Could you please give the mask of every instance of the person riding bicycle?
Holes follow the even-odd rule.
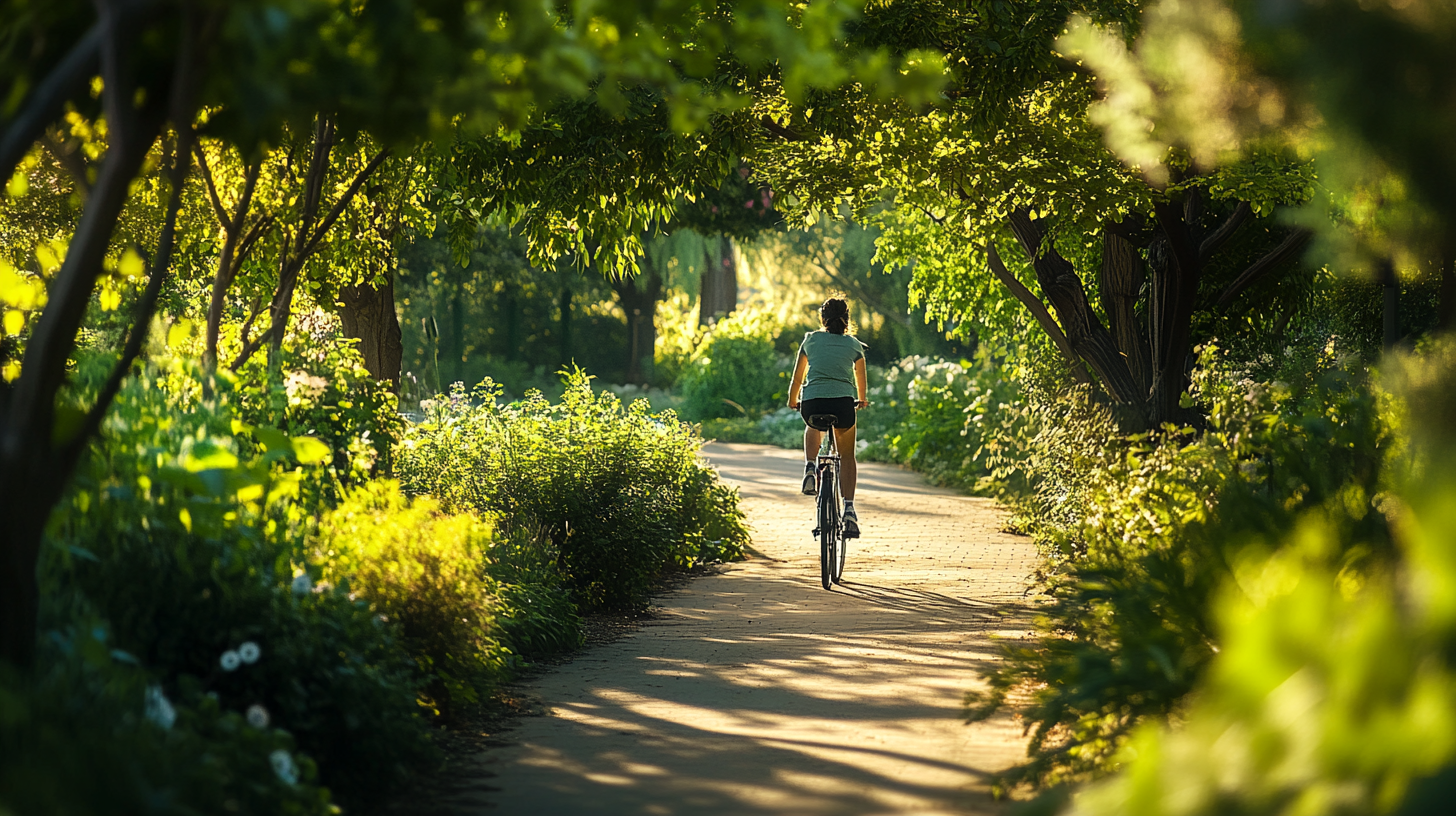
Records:
[[[840,484],[844,502],[844,537],[851,538],[859,537],[859,526],[854,504],[857,470],[855,458],[855,410],[867,406],[867,386],[864,344],[849,333],[850,323],[849,305],[842,296],[830,296],[820,307],[821,330],[806,333],[800,348],[788,394],[788,406],[799,411],[805,422],[804,449],[806,461],[802,492],[806,495],[815,495],[816,489],[814,470],[823,432],[809,425],[810,416],[835,415],[835,442],[841,458]]]

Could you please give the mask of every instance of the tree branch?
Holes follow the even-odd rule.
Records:
[[[183,31],[173,77],[169,106],[177,141],[170,173],[170,190],[166,213],[148,283],[137,305],[136,313],[123,350],[76,435],[64,444],[60,454],[62,477],[69,474],[89,439],[97,433],[122,384],[140,353],[156,311],[161,289],[167,277],[175,245],[176,225],[184,188],[191,164],[191,144],[195,137],[192,121],[195,93],[197,32],[191,11],[184,12]]]
[[[785,126],[779,125],[770,117],[766,115],[761,118],[760,123],[763,128],[774,136],[787,141],[808,141],[809,137],[799,133]]]
[[[110,239],[142,161],[160,131],[165,117],[161,100],[154,99],[139,110],[134,104],[134,88],[126,83],[126,64],[133,34],[128,18],[115,7],[102,3],[100,58],[106,85],[102,103],[108,124],[108,146],[89,200],[60,269],[49,287],[49,299],[25,348],[21,377],[15,381],[11,414],[0,445],[5,461],[20,456],[18,451],[34,444],[50,445],[56,395],[65,378],[67,364],[109,246]]]
[[[311,254],[319,242],[337,220],[368,177],[377,170],[390,153],[387,148],[378,152],[364,169],[360,171],[344,194],[340,197],[297,255],[299,264]]]
[[[99,60],[105,22],[100,22],[85,33],[32,93],[18,115],[4,125],[4,132],[0,139],[0,178],[9,178],[44,128],[59,116],[68,97],[79,90],[94,73]]]
[[[995,247],[991,246],[988,251],[989,265],[993,274],[1032,314],[1038,323],[1051,338],[1064,357],[1075,380],[1082,384],[1090,384],[1091,380],[1082,361],[1073,349],[1065,334],[1052,316],[1043,302],[1038,298],[1007,269]]]
[[[194,142],[193,148],[208,194],[216,215],[222,227],[230,234],[232,222],[221,200],[203,148],[200,142]]]
[[[1314,233],[1304,228],[1297,228],[1289,233],[1279,245],[1246,269],[1225,289],[1216,302],[1215,307],[1221,309],[1226,307],[1241,293],[1279,264],[1298,253],[1308,242]]]
[[[1252,214],[1251,206],[1246,202],[1240,201],[1234,212],[1213,232],[1206,236],[1199,246],[1199,255],[1201,262],[1206,263],[1242,226]]]
[[[248,337],[257,318],[264,310],[261,299],[255,299],[254,305],[249,316],[241,327],[239,337],[242,342],[242,347],[239,355],[229,368],[236,373],[262,345],[263,340],[268,337],[268,333],[262,334],[255,338]]]

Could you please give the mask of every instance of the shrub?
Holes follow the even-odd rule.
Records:
[[[296,753],[288,732],[250,724],[241,713],[223,710],[216,699],[195,693],[169,700],[128,654],[111,648],[103,626],[90,625],[53,633],[42,642],[35,676],[26,680],[5,672],[0,678],[0,809],[8,813],[78,813],[181,814],[235,812],[251,814],[325,814],[333,812],[327,791],[317,786],[314,762]]]
[[[512,655],[500,641],[492,583],[485,570],[492,537],[491,527],[470,514],[444,515],[432,499],[405,500],[393,481],[375,481],[352,491],[343,502],[321,519],[312,554],[325,580],[366,598],[373,611],[398,624],[402,642],[425,676],[431,677],[430,698],[438,708],[448,710],[462,703],[475,702],[502,678]]]
[[[352,802],[386,789],[432,755],[415,701],[420,681],[408,656],[396,644],[394,627],[337,588],[311,587],[301,568],[308,526],[324,507],[326,475],[319,463],[330,461],[328,447],[314,438],[291,438],[273,429],[251,428],[232,419],[226,379],[211,400],[197,400],[195,389],[171,390],[186,372],[153,368],[130,381],[108,418],[103,439],[83,465],[48,537],[41,568],[45,627],[56,632],[92,616],[108,621],[116,647],[136,657],[168,696],[182,700],[214,695],[220,710],[238,713],[259,705],[271,723],[292,733],[301,749],[320,763],[322,779]],[[254,662],[239,661],[239,647],[250,642]]]
[[[996,455],[1024,434],[1023,408],[1015,385],[1016,366],[1000,364],[984,346],[972,361],[949,362],[913,356],[878,373],[870,390],[871,409],[864,410],[860,437],[870,442],[866,457],[896,462],[918,469],[935,482],[981,492],[992,491]]]
[[[327,445],[332,454],[328,464],[340,480],[357,481],[388,469],[390,453],[403,428],[397,400],[388,383],[375,380],[364,367],[362,356],[352,342],[341,338],[324,317],[315,313],[300,319],[296,335],[290,335],[277,366],[268,366],[265,355],[256,355],[238,375],[221,372],[236,418],[247,425],[275,428],[290,435],[316,437]]]
[[[745,416],[755,419],[764,412],[784,403],[793,360],[776,352],[774,344],[779,326],[768,313],[741,309],[717,322],[696,349],[678,381],[683,400],[683,416],[696,420]]]
[[[1211,354],[1205,356],[1197,394],[1207,400],[1209,428],[1204,433],[1168,428],[1154,434],[1116,436],[1108,412],[1092,406],[1060,413],[1061,427],[1042,427],[1032,447],[1033,473],[1048,466],[1036,459],[1046,445],[1059,451],[1056,460],[1076,468],[1075,486],[1063,500],[1075,506],[1069,514],[1045,519],[1043,538],[1054,545],[1063,565],[1049,587],[1052,602],[1041,610],[1042,636],[1031,645],[1010,647],[1007,661],[992,674],[990,694],[969,697],[973,718],[994,712],[1011,688],[1035,688],[1023,716],[1035,726],[1028,764],[1008,775],[1008,783],[1045,783],[1086,778],[1108,771],[1129,733],[1141,722],[1169,718],[1203,674],[1220,647],[1210,616],[1214,598],[1230,577],[1230,565],[1254,552],[1269,552],[1306,516],[1317,512],[1345,532],[1332,540],[1331,562],[1356,574],[1390,563],[1390,535],[1384,517],[1368,512],[1370,500],[1381,490],[1380,464],[1388,436],[1362,372],[1337,366],[1307,372],[1287,383],[1259,385],[1221,367]],[[1049,423],[1056,415],[1033,412],[1034,420]]]
[[[538,393],[512,405],[497,405],[498,388],[488,382],[477,391],[478,406],[459,392],[432,407],[428,421],[409,430],[398,454],[398,474],[408,493],[431,493],[450,511],[468,510],[497,515],[507,535],[533,535],[546,548],[581,609],[641,607],[662,572],[708,561],[738,558],[748,535],[737,517],[705,518],[703,502],[726,509],[737,508],[732,491],[716,490],[696,452],[702,441],[670,412],[651,415],[644,400],[625,408],[612,393],[593,394],[588,376],[579,371],[568,376],[562,401],[553,405]]]
[[[1140,814],[1438,813],[1456,789],[1456,694],[1456,671],[1450,646],[1456,639],[1451,587],[1456,585],[1456,439],[1449,419],[1456,414],[1456,354],[1448,345],[1427,356],[1389,362],[1392,411],[1386,415],[1399,439],[1385,477],[1386,489],[1362,505],[1352,496],[1345,513],[1314,509],[1268,547],[1240,553],[1213,609],[1219,648],[1176,725],[1147,722],[1130,741],[1125,772],[1078,795],[1072,814]],[[1369,516],[1392,519],[1399,543],[1393,563],[1373,569],[1350,564],[1349,554],[1360,548],[1386,550],[1385,530],[1379,524],[1360,526]]]

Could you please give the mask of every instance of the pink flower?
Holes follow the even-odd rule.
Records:
[[[749,200],[745,202],[745,208],[752,209],[754,205],[754,200]]]

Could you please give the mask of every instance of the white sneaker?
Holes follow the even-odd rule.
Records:
[[[858,538],[860,534],[856,510],[853,504],[846,504],[844,509],[843,524],[845,538]]]
[[[807,464],[801,490],[804,495],[813,496],[817,494],[817,483],[814,467],[811,463],[809,466]]]

